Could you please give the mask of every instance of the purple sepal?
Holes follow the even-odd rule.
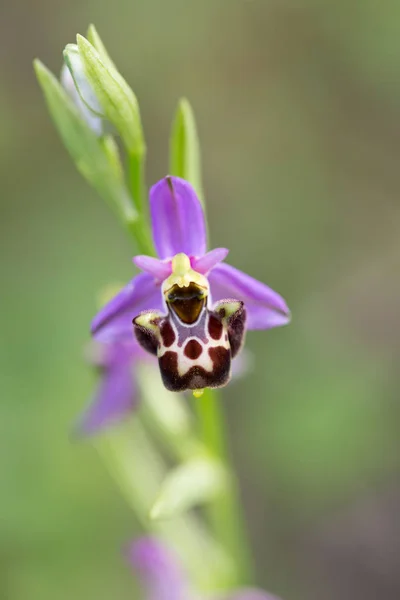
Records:
[[[102,371],[101,381],[96,392],[87,409],[81,417],[76,430],[76,434],[87,435],[92,434],[107,426],[117,422],[124,418],[137,405],[137,388],[132,371],[134,360],[142,354],[140,347],[133,341],[129,344],[111,344],[96,346],[96,356],[94,362]]]
[[[244,302],[247,313],[247,321],[246,325],[247,329],[268,329],[287,324],[290,320],[290,312],[284,299],[276,292],[261,282],[241,271],[225,263],[222,263],[215,266],[208,277],[210,283],[212,300],[214,303],[225,298],[235,298]]]
[[[154,242],[159,258],[163,259],[172,257],[179,253],[184,253],[190,256],[203,256],[206,251],[206,231],[202,207],[192,186],[186,181],[177,177],[167,176],[152,187],[150,191],[150,205],[153,235]]]
[[[132,319],[142,311],[148,309],[161,310],[163,306],[160,284],[155,281],[154,277],[146,273],[143,273],[138,275],[125,286],[94,318],[91,325],[91,331],[94,338],[99,342],[131,341],[133,337],[133,332]]]
[[[143,537],[130,545],[127,550],[127,558],[139,576],[141,584],[146,594],[146,600],[190,600],[192,597],[188,591],[186,579],[173,552],[158,539],[150,537]]]

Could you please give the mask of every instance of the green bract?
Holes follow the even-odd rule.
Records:
[[[104,62],[104,63],[108,64],[110,68],[116,69],[116,67],[109,55],[95,27],[92,23],[88,28],[87,35],[87,39],[97,51]]]
[[[150,517],[155,520],[166,519],[187,511],[195,506],[207,503],[227,489],[227,472],[221,462],[211,457],[204,456],[198,458],[194,458],[182,463],[170,471],[162,484],[158,495],[150,511]]]

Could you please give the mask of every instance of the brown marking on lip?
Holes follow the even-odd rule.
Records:
[[[198,358],[202,353],[203,350],[201,344],[196,340],[193,339],[188,341],[184,349],[184,353],[187,358],[194,360]]]
[[[217,340],[221,338],[223,330],[223,326],[221,322],[218,318],[213,315],[209,315],[208,329],[209,333],[212,339]]]
[[[160,331],[161,336],[163,343],[165,347],[170,347],[174,342],[176,338],[175,333],[171,325],[168,320],[165,320],[162,325]]]
[[[209,348],[208,352],[214,366],[214,369],[219,369],[224,363],[230,362],[230,350],[221,346],[216,346],[218,347]]]

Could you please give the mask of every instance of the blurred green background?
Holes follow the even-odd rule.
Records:
[[[148,142],[148,183],[153,183],[167,172],[168,130],[179,96],[188,96],[195,110],[202,144],[205,184],[213,242],[231,248],[230,261],[282,292],[293,312],[293,324],[288,328],[248,334],[248,347],[255,356],[251,375],[224,391],[224,402],[258,570],[258,583],[287,600],[397,600],[400,596],[399,452],[400,256],[400,5],[394,1],[328,0],[169,0],[34,2],[5,0],[1,4],[0,169],[1,185],[0,488],[0,598],[8,600],[126,599],[136,597],[133,578],[122,561],[119,548],[136,530],[131,514],[90,442],[71,442],[70,428],[91,393],[94,379],[81,358],[98,289],[110,281],[123,281],[132,276],[131,247],[111,214],[76,172],[52,125],[33,74],[32,59],[38,55],[53,71],[60,72],[62,47],[94,21],[111,54],[139,98]]]

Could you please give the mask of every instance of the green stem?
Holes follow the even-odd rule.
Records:
[[[148,226],[148,222],[142,214],[136,220],[127,224],[127,228],[129,233],[133,238],[140,253],[152,256],[154,255],[154,248]]]
[[[129,185],[135,206],[139,214],[143,214],[146,209],[146,188],[144,175],[145,165],[145,154],[129,153],[128,156],[128,169]]]
[[[149,224],[147,201],[147,194],[145,182],[145,154],[130,153],[128,157],[129,185],[135,207],[139,215],[138,219],[134,222],[128,225],[128,229],[136,241],[140,251],[149,255],[154,255],[154,249]]]
[[[210,522],[218,539],[223,543],[234,559],[237,569],[237,585],[251,584],[252,576],[251,557],[239,498],[238,483],[231,467],[224,427],[224,422],[219,395],[217,391],[207,388],[202,397],[196,401],[196,408],[202,440],[212,454],[224,463],[230,475],[228,489],[211,503],[208,510]]]

